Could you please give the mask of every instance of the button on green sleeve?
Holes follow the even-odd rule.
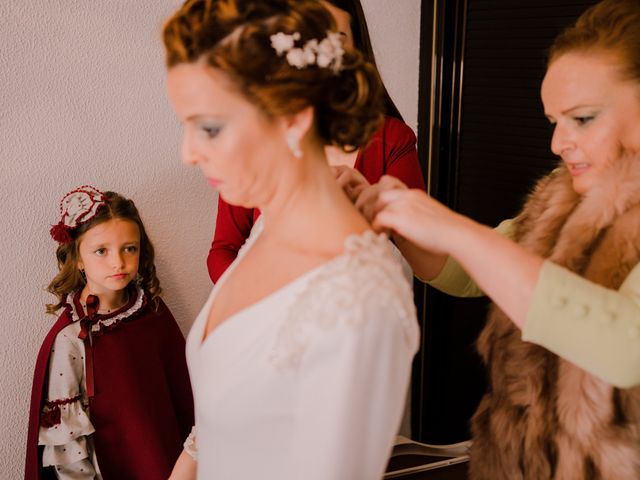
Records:
[[[547,260],[541,270],[523,332],[522,339],[542,346],[589,372],[618,387],[625,388],[640,384],[640,264],[634,268],[617,291],[597,285]]]

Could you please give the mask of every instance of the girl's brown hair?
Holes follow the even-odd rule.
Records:
[[[623,73],[625,77],[640,82],[640,0],[604,0],[586,10],[578,19],[575,24],[569,27],[558,36],[552,45],[549,52],[549,65],[561,55],[571,52],[579,52],[602,51],[618,54],[623,66]]]
[[[316,129],[323,142],[347,149],[356,149],[366,143],[383,121],[383,87],[376,68],[356,49],[346,47],[342,67],[339,73],[313,65],[298,69],[288,64],[285,56],[279,56],[272,47],[270,37],[279,32],[290,34],[297,32],[302,36],[296,45],[302,45],[313,39],[320,40],[326,37],[328,31],[336,31],[334,18],[318,0],[187,0],[179,10],[166,22],[163,33],[168,68],[184,63],[206,62],[209,66],[225,72],[243,95],[269,117],[295,114],[309,106],[314,107]]]
[[[67,295],[84,287],[86,283],[78,268],[79,246],[83,234],[92,228],[111,219],[121,219],[131,221],[138,225],[140,236],[140,257],[138,273],[142,278],[140,285],[154,300],[161,292],[160,284],[156,274],[154,259],[155,255],[153,246],[146,232],[138,211],[133,201],[126,198],[115,192],[105,192],[106,204],[99,209],[93,218],[70,232],[72,241],[58,246],[56,254],[59,271],[50,283],[46,290],[58,297],[58,303],[45,305],[47,313],[54,313],[65,304]]]

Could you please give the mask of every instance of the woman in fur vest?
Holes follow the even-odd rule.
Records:
[[[378,229],[390,230],[417,275],[447,293],[468,296],[487,294],[494,302],[487,325],[479,339],[479,350],[489,369],[490,385],[472,421],[473,443],[470,474],[472,479],[560,479],[640,479],[640,220],[640,2],[636,0],[606,0],[587,10],[574,25],[562,33],[552,46],[540,93],[547,118],[555,126],[550,149],[563,160],[557,169],[537,184],[519,216],[492,230],[450,210],[418,190],[410,190],[389,176],[360,194],[357,203]]]

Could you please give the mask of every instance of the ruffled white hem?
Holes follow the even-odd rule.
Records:
[[[88,459],[90,455],[89,449],[87,445],[87,439],[84,435],[71,441],[64,445],[47,445],[44,447],[43,458],[43,466],[71,465],[84,459]]]
[[[71,464],[61,465],[56,465],[56,475],[59,480],[102,480],[102,476],[96,466],[88,459],[84,459]]]

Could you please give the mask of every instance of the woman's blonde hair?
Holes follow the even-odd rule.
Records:
[[[640,0],[604,0],[586,10],[575,23],[566,29],[556,38],[549,51],[549,64],[564,53],[579,52],[603,51],[618,54],[622,64],[624,77],[640,82]]]

